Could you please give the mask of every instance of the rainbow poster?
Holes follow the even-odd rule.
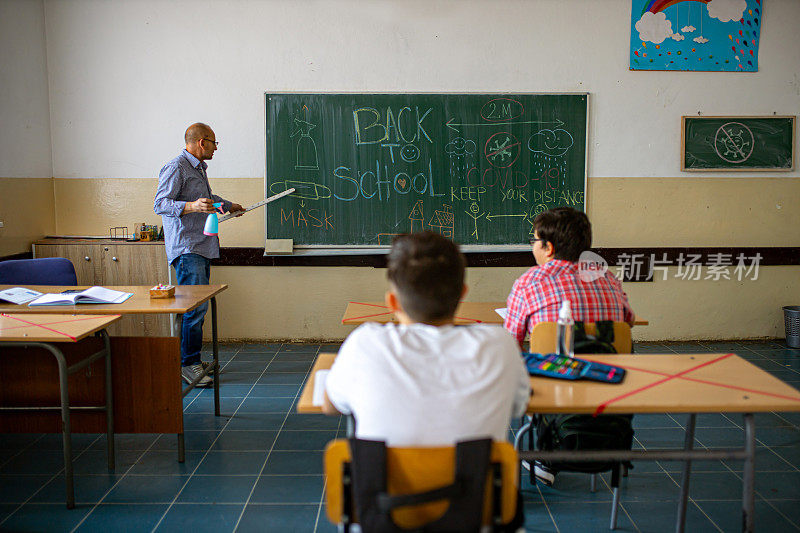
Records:
[[[763,0],[632,0],[630,62],[630,70],[734,71],[753,72],[758,71],[758,47],[761,36],[761,21],[763,17]]]

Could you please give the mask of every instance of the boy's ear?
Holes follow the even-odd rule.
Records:
[[[461,298],[462,300],[467,293],[468,291],[468,286],[465,284],[464,283],[461,294]]]
[[[392,312],[403,311],[396,293],[390,288],[385,294],[385,304]]]
[[[552,259],[554,257],[556,250],[553,243],[549,241],[547,241],[543,244],[543,248],[546,255],[548,259]]]

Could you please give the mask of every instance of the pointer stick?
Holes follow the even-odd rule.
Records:
[[[264,200],[252,205],[248,207],[243,211],[239,211],[232,213],[219,217],[218,221],[222,222],[235,217],[240,214],[247,212],[265,205],[284,196],[288,195],[295,192],[296,188],[291,188],[279,193],[274,195]]]

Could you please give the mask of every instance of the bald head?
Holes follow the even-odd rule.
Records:
[[[185,144],[190,145],[196,143],[201,139],[208,136],[213,133],[213,130],[207,125],[203,123],[195,123],[190,125],[185,132]]]

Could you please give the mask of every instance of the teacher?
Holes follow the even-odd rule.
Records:
[[[207,215],[215,211],[213,203],[221,201],[223,212],[245,211],[243,207],[213,194],[206,173],[207,165],[204,161],[212,159],[218,147],[214,131],[207,124],[195,123],[188,127],[185,133],[185,149],[161,169],[154,204],[155,213],[162,216],[165,239],[165,248],[168,261],[176,270],[178,285],[208,285],[210,280],[210,260],[219,257],[219,240],[217,236],[204,235],[203,231]],[[195,381],[211,363],[200,362],[203,320],[209,306],[206,302],[183,315],[181,329],[181,350],[182,378],[188,383]],[[207,387],[214,382],[206,375],[199,380],[196,386]]]

